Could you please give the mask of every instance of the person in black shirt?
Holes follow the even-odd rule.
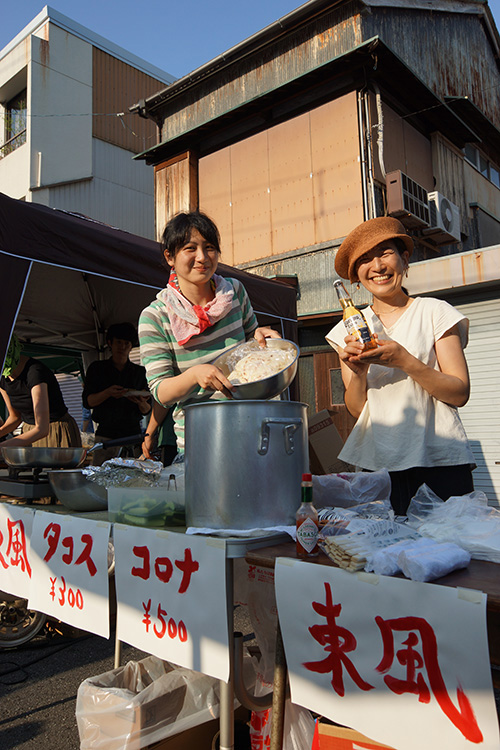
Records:
[[[92,419],[97,424],[95,436],[96,443],[137,434],[141,432],[141,418],[151,411],[150,397],[142,395],[131,395],[131,391],[148,391],[145,368],[130,361],[129,354],[137,339],[137,334],[133,325],[128,323],[110,325],[107,334],[107,342],[112,354],[109,359],[92,362],[86,373],[82,398],[84,407],[92,409]],[[94,464],[98,465],[108,458],[116,456],[119,450],[107,449],[94,452]]]
[[[8,411],[7,418],[0,428],[0,437],[10,434],[23,423],[21,435],[11,437],[1,443],[2,447],[14,446],[55,447],[81,447],[80,431],[74,419],[68,413],[58,381],[50,369],[43,363],[22,353],[22,346],[17,336],[13,335],[10,342],[0,381],[0,392]]]

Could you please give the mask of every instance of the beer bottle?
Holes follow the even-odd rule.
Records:
[[[312,476],[309,472],[302,475],[301,494],[301,504],[296,513],[296,549],[297,557],[304,559],[317,556],[319,552],[318,541],[318,533],[319,527],[318,514],[312,502]]]
[[[344,286],[342,280],[338,279],[334,281],[334,287],[337,293],[343,312],[343,320],[348,333],[356,338],[360,343],[364,344],[364,350],[377,348],[377,344],[369,328],[366,320],[362,312],[355,307],[351,298]]]

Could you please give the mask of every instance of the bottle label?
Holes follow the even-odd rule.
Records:
[[[372,337],[365,320],[361,314],[357,313],[346,318],[344,322],[348,333],[364,343],[369,343],[372,339]]]
[[[297,528],[297,539],[301,545],[307,552],[311,552],[317,544],[318,534],[318,528],[312,519],[308,518]]]

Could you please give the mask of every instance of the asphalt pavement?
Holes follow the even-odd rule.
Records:
[[[5,750],[79,750],[80,743],[75,714],[77,691],[83,680],[110,670],[114,667],[114,634],[109,640],[80,631],[76,632],[62,627],[63,634],[42,632],[28,643],[16,648],[0,650],[0,749]],[[144,653],[123,643],[122,652],[122,663],[143,658]]]
[[[109,640],[58,624],[63,633],[45,630],[26,644],[12,649],[0,649],[0,750],[81,750],[75,714],[77,692],[80,685],[84,680],[111,670],[114,666],[114,632]],[[145,657],[145,653],[126,644],[122,644],[122,665],[131,660],[139,660]],[[244,632],[249,632],[245,613],[237,617],[237,627]],[[498,710],[500,715],[500,690],[495,692]]]
[[[109,640],[86,632],[76,630],[66,625],[49,622],[41,632],[26,644],[10,649],[0,648],[0,750],[80,750],[80,742],[75,713],[78,688],[84,680],[114,669],[115,633],[113,628]],[[245,607],[235,607],[235,628],[244,633],[247,646],[255,643],[248,614]],[[148,654],[122,642],[121,664],[142,659]]]

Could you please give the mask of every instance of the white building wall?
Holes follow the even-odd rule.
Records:
[[[29,39],[25,39],[7,54],[0,59],[0,102],[7,102],[27,87],[28,69],[30,64],[31,46]],[[29,146],[27,142],[0,160],[0,190],[11,197],[18,198],[24,198],[29,190],[30,155]],[[4,121],[5,111],[4,106],[0,103],[0,142],[4,143]],[[28,121],[27,126],[27,138],[29,138],[30,125]]]
[[[10,196],[80,213],[141,236],[154,239],[154,173],[145,163],[134,161],[131,152],[92,137],[92,32],[79,27],[80,33],[71,33],[71,21],[53,11],[55,22],[43,16],[46,9],[0,53],[0,101],[7,101],[27,87],[27,142],[0,160],[0,190]],[[113,53],[105,41],[99,38],[101,48]],[[131,64],[123,49],[120,58]],[[0,144],[4,136],[0,131]]]
[[[30,187],[33,188],[92,177],[92,45],[81,40],[49,23],[49,41],[31,36],[31,64],[28,75],[28,111],[30,115],[31,125],[28,143],[31,155],[30,176]]]
[[[30,155],[28,143],[25,143],[0,161],[0,191],[9,196],[17,199],[24,198],[27,194],[29,189]]]

